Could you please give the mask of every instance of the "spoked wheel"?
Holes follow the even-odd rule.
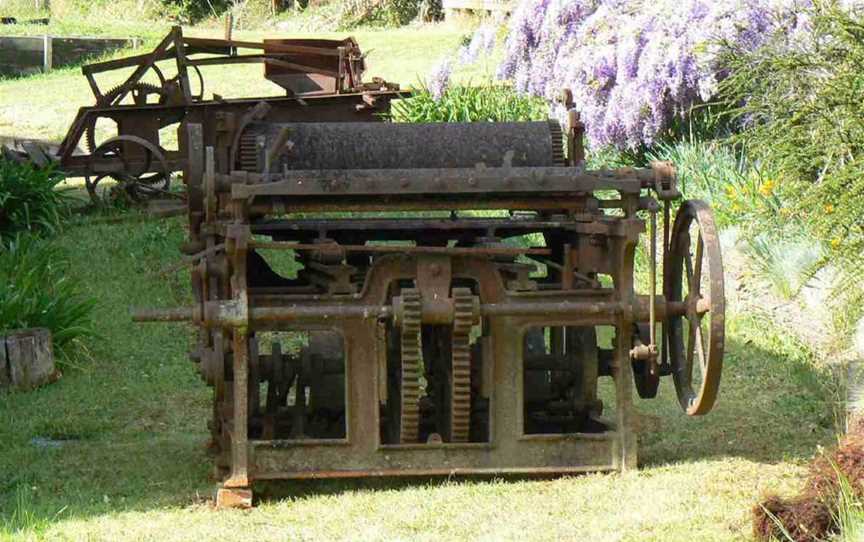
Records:
[[[103,175],[85,178],[86,189],[94,203],[100,203],[105,200],[103,192],[98,186],[104,179],[111,178],[118,183],[115,189],[120,191],[136,202],[160,195],[169,195],[171,173],[162,150],[152,143],[140,137],[128,135],[121,135],[105,140],[92,154],[93,163],[114,162],[118,167],[118,171]]]
[[[724,350],[725,303],[722,259],[718,233],[712,212],[708,204],[700,200],[688,200],[681,205],[674,222],[664,268],[664,294],[671,307],[683,307],[677,314],[667,317],[665,324],[666,342],[675,386],[680,404],[688,415],[703,415],[710,411],[716,401],[721,375]]]

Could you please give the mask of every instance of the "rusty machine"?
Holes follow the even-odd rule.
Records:
[[[90,175],[93,192],[107,175],[135,195],[164,191],[171,172],[182,170],[189,239],[182,248],[191,267],[193,306],[136,310],[136,321],[192,322],[198,339],[190,357],[213,390],[212,435],[220,506],[251,504],[251,486],[257,480],[469,473],[565,473],[633,468],[637,465],[634,396],[655,397],[661,377],[671,376],[682,408],[689,416],[707,414],[717,397],[724,347],[724,285],[718,234],[710,208],[702,201],[681,201],[673,166],[662,162],[645,169],[586,171],[579,114],[571,110],[567,122],[408,124],[386,122],[391,100],[401,97],[396,87],[378,80],[362,83],[363,58],[355,42],[266,41],[258,44],[184,38],[177,29],[153,53],[85,68],[85,73],[120,66],[136,66],[133,76],[116,90],[97,94],[97,106],[82,109],[59,156],[68,169]],[[265,62],[267,76],[287,90],[286,95],[261,99],[207,99],[189,89],[189,73],[204,65],[247,61]],[[77,156],[70,150],[100,116],[115,120],[120,133]],[[135,79],[166,58],[176,62],[178,75],[153,89]],[[163,154],[156,138],[161,127],[177,122],[179,150]],[[636,261],[644,268],[643,293],[636,294]],[[261,46],[263,54],[238,55],[235,48]],[[122,106],[117,100],[130,93],[134,102]]]

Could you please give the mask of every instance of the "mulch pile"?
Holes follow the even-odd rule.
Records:
[[[840,444],[832,453],[823,454],[813,460],[807,482],[799,494],[789,500],[771,495],[752,509],[754,535],[759,540],[787,540],[787,535],[796,542],[820,542],[838,531],[837,516],[837,505],[840,492],[840,479],[837,472],[847,480],[856,498],[864,499],[864,418],[858,418],[851,426],[849,431]]]

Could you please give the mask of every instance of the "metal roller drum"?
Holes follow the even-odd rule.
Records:
[[[418,124],[396,123],[255,123],[248,126],[240,141],[239,167],[247,171],[262,171],[268,168],[273,174],[283,170],[358,169],[444,168],[559,166],[564,164],[562,133],[557,121],[510,123],[440,123]]]

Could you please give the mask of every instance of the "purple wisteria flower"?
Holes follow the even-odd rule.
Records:
[[[498,30],[502,20],[496,19],[481,26],[476,30],[468,44],[461,47],[455,55],[456,62],[449,56],[442,58],[429,75],[427,79],[427,87],[434,100],[440,100],[448,88],[453,69],[460,66],[475,64],[481,56],[488,55],[493,51],[496,43]]]
[[[440,100],[448,88],[453,67],[453,60],[449,57],[445,57],[431,71],[427,81],[427,87],[430,93],[435,100]]]
[[[803,28],[807,25],[796,16],[810,0],[603,0],[520,0],[509,22],[504,58],[498,69],[498,77],[512,82],[517,90],[553,100],[563,88],[571,88],[592,145],[632,148],[655,141],[676,117],[686,114],[693,105],[711,99],[723,74],[718,62],[722,42],[747,50],[760,46],[772,31],[782,29]]]
[[[470,65],[476,63],[481,56],[490,54],[494,48],[496,40],[497,28],[495,24],[487,23],[477,29],[469,43],[461,48],[459,54],[459,61],[460,65]]]

